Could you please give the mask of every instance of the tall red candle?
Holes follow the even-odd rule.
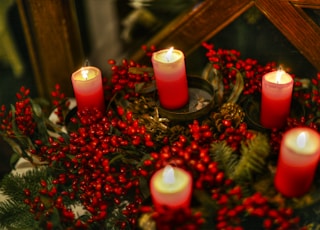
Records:
[[[286,120],[290,113],[291,100],[292,96],[293,85],[293,81],[292,77],[288,74],[281,70],[278,70],[265,74],[262,79],[262,94],[260,116],[260,123],[266,128],[279,128],[283,127],[286,122]]]
[[[281,144],[277,168],[275,178],[275,187],[279,192],[288,197],[297,197],[303,195],[310,189],[318,163],[320,154],[320,134],[311,128],[303,127],[291,129],[284,134]]]
[[[104,94],[103,89],[101,72],[98,68],[90,66],[86,66],[73,73],[71,78],[75,96],[77,103],[78,110],[97,108],[99,111],[104,112],[105,108]]]
[[[152,62],[155,76],[159,99],[161,106],[167,109],[177,109],[181,108],[188,103],[189,98],[188,89],[188,84],[187,80],[185,64],[184,55],[181,51],[171,48],[152,53]]]
[[[159,210],[163,206],[169,207],[170,209],[189,208],[190,204],[192,192],[192,178],[190,173],[180,168],[168,165],[164,168],[157,171],[152,177],[150,183],[150,188],[152,200],[155,208]]]

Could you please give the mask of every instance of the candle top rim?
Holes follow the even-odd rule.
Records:
[[[271,83],[278,84],[287,84],[292,82],[293,80],[293,79],[289,74],[284,71],[283,72],[281,75],[281,77],[280,82],[277,82],[277,72],[278,74],[280,70],[275,70],[277,71],[273,71],[268,73],[264,75],[265,80]]]
[[[172,52],[170,60],[168,60],[166,56],[168,51],[171,49],[165,49],[157,51],[152,54],[152,59],[159,62],[164,63],[174,63],[178,61],[182,58],[184,57],[184,55],[182,51],[175,49],[172,50]]]
[[[101,71],[97,68],[93,66],[84,66],[86,67],[82,67],[76,71],[72,74],[72,79],[78,81],[88,81],[94,79],[101,74]],[[84,71],[88,71],[86,75],[87,75],[87,78],[84,78]]]
[[[164,168],[156,172],[152,179],[154,188],[159,192],[161,193],[172,194],[182,191],[191,183],[191,177],[189,173],[181,168],[173,167],[174,169],[175,183],[171,184],[166,183],[163,179],[163,174]]]
[[[283,137],[284,144],[287,148],[291,149],[294,153],[302,155],[311,155],[316,154],[319,150],[320,152],[320,136],[315,130],[308,128],[292,128],[285,133]],[[306,136],[305,142],[302,146],[299,142],[298,137],[303,132]]]

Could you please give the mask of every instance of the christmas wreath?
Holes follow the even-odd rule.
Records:
[[[8,110],[2,105],[0,113],[1,119],[0,134],[13,148],[12,163],[13,167],[20,158],[28,160],[34,167],[23,174],[10,173],[4,177],[1,183],[0,191],[7,198],[0,203],[0,227],[7,229],[314,229],[318,227],[316,218],[317,206],[319,202],[319,178],[316,176],[311,192],[298,199],[288,199],[277,192],[272,184],[281,138],[284,132],[292,127],[305,126],[319,131],[320,99],[320,74],[311,79],[304,79],[294,76],[294,91],[293,96],[298,107],[290,116],[284,128],[268,130],[262,129],[255,122],[254,103],[261,93],[261,80],[263,75],[277,68],[277,63],[272,62],[262,66],[254,59],[241,59],[240,52],[235,50],[215,49],[212,44],[203,43],[209,63],[202,76],[215,87],[215,106],[207,115],[188,121],[170,120],[159,113],[155,90],[149,90],[153,85],[153,69],[125,59],[119,64],[112,60],[108,60],[112,73],[111,77],[104,77],[104,89],[107,108],[105,113],[95,110],[76,111],[70,108],[70,99],[66,97],[57,84],[52,94],[52,103],[29,97],[30,90],[23,87],[17,94],[17,102]],[[190,208],[154,210],[150,197],[149,181],[154,172],[169,164],[179,166],[192,174],[193,180],[192,204]],[[147,55],[151,55],[155,48],[143,47]],[[54,121],[50,115],[54,114]]]

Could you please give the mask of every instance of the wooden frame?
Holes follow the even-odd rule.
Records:
[[[302,8],[320,9],[320,2],[317,0],[230,0],[226,1],[216,0],[206,0],[189,13],[178,18],[167,26],[154,37],[147,42],[147,45],[154,45],[157,47],[164,47],[173,46],[184,51],[187,55],[200,46],[202,42],[207,40],[212,37],[232,22],[244,12],[253,6],[257,7],[299,51],[319,72],[320,70],[320,27],[313,21],[309,17]],[[131,58],[137,61],[143,60],[144,54],[140,49]]]
[[[62,92],[65,92],[68,96],[72,96],[73,92],[71,82],[71,73],[82,66],[84,62],[84,55],[74,1],[76,0],[46,0],[42,1],[34,0],[18,0],[17,3],[22,24],[28,48],[30,59],[39,96],[48,98],[53,90],[56,84],[60,84]]]

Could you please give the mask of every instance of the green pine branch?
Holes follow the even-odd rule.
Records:
[[[33,214],[29,212],[29,207],[24,202],[25,197],[24,193],[24,189],[26,188],[30,189],[31,193],[36,194],[40,188],[40,184],[39,182],[41,178],[47,178],[46,170],[40,169],[36,169],[25,172],[27,173],[21,175],[17,174],[9,174],[4,177],[1,182],[0,188],[0,192],[8,198],[0,204],[0,228],[3,229],[33,229],[31,230],[37,229],[37,222],[34,218]]]
[[[28,211],[29,207],[25,204],[23,202],[11,199],[0,203],[0,229],[17,230],[22,230],[20,229],[29,230],[34,230],[38,229],[36,220],[35,220],[33,215]]]
[[[256,175],[262,174],[268,172],[267,165],[267,159],[269,155],[270,151],[270,146],[267,137],[261,133],[257,133],[254,138],[246,142],[241,143],[240,151],[242,156],[233,174],[233,179],[237,181],[254,181]]]
[[[215,142],[211,144],[210,152],[212,156],[214,161],[218,163],[218,167],[226,173],[227,177],[231,178],[235,169],[238,164],[240,159],[238,154],[234,153],[233,149],[229,146],[227,144],[225,141],[218,141],[220,142]]]
[[[28,171],[23,174],[9,174],[4,177],[1,182],[0,191],[5,195],[11,198],[18,199],[23,202],[23,201],[25,197],[23,191],[26,187],[27,188],[29,189],[31,193],[36,194],[37,192],[40,188],[40,180],[43,179],[47,180],[49,176],[48,171],[44,168],[36,168]]]
[[[254,138],[241,143],[240,153],[235,151],[224,141],[216,142],[211,145],[210,151],[214,161],[218,162],[219,169],[223,169],[227,176],[232,179],[241,184],[244,183],[249,182],[254,180],[257,174],[261,174],[267,171],[267,159],[269,155],[270,151],[270,146],[267,137],[261,133],[257,133]]]

